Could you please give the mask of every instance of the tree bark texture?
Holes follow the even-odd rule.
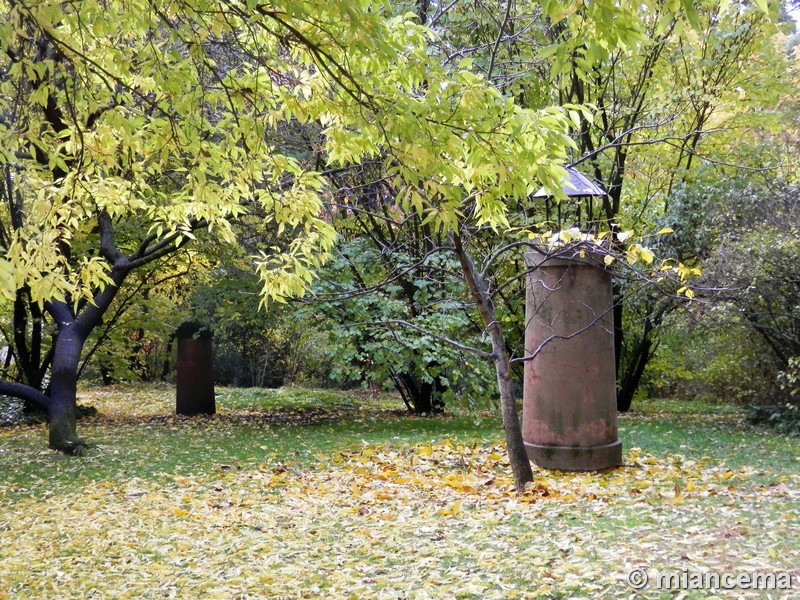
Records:
[[[80,454],[88,446],[77,434],[77,385],[79,361],[85,340],[74,324],[62,325],[56,344],[51,374],[48,414],[49,420],[49,448],[69,454]]]
[[[533,472],[524,444],[515,394],[513,390],[511,365],[501,327],[495,315],[494,308],[487,286],[480,276],[468,252],[464,247],[459,235],[452,235],[455,250],[461,265],[465,279],[491,340],[497,380],[506,445],[517,491],[521,494],[525,485],[533,480]]]

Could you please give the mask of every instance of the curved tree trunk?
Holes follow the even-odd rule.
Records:
[[[44,393],[28,385],[10,381],[0,380],[0,394],[20,399],[31,403],[36,407],[44,411],[49,411],[50,399]]]
[[[63,387],[59,385],[52,387],[55,392],[52,396],[48,396],[32,387],[24,384],[6,381],[0,381],[0,393],[22,399],[34,405],[47,413],[49,422],[49,446],[53,449],[69,454],[81,454],[88,446],[77,434],[76,424],[77,418],[76,388],[75,384]],[[72,381],[76,381],[77,377],[72,377]]]
[[[47,413],[49,425],[49,448],[73,455],[81,455],[88,446],[77,434],[77,386],[80,358],[89,331],[113,297],[116,288],[110,289],[97,297],[98,301],[90,315],[89,326],[78,322],[69,306],[63,302],[50,302],[46,308],[58,325],[58,332],[52,349],[50,382],[46,394],[32,386],[8,381],[0,381],[0,393],[16,397],[31,403]]]

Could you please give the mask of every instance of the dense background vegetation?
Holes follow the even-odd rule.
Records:
[[[408,20],[402,32],[389,13],[370,16],[369,41],[336,50],[367,61],[369,44],[379,44],[375,63],[345,71],[325,32],[311,40],[278,14],[260,14],[281,37],[288,66],[280,67],[225,31],[231,25],[205,23],[219,40],[206,45],[184,103],[143,112],[142,99],[170,88],[158,61],[191,70],[183,55],[140,55],[137,69],[152,69],[152,83],[127,70],[101,75],[129,90],[116,96],[89,79],[73,99],[70,74],[101,50],[90,44],[72,55],[43,24],[56,17],[18,5],[4,26],[3,125],[30,122],[48,131],[47,147],[14,142],[4,159],[2,247],[16,273],[0,308],[4,378],[52,395],[52,368],[63,326],[54,304],[90,309],[111,279],[120,291],[92,321],[77,368],[85,383],[173,380],[176,326],[189,318],[209,323],[215,334],[217,381],[222,385],[273,387],[295,383],[397,390],[411,412],[428,414],[452,405],[487,406],[497,397],[483,319],[465,286],[451,236],[456,233],[487,285],[510,358],[523,356],[522,245],[531,235],[577,228],[586,233],[631,232],[639,250],[696,277],[687,286],[656,281],[644,270],[615,283],[619,408],[628,409],[636,395],[710,398],[749,405],[797,404],[800,346],[800,253],[798,249],[798,36],[783,3],[656,2],[640,4],[593,2],[398,4],[391,9]],[[493,122],[496,129],[519,127],[502,103],[533,110],[559,105],[564,113],[544,113],[539,181],[558,176],[556,161],[575,165],[607,190],[608,197],[573,201],[520,194],[518,182],[485,197],[463,191],[511,176],[492,161],[515,149],[486,144],[477,135],[460,172],[442,177],[451,162],[437,140],[461,128],[472,137],[472,122]],[[248,144],[247,119],[275,101],[287,108],[264,134],[281,163],[268,178],[249,182],[304,207],[294,216],[262,197],[259,204],[226,191],[224,207],[200,197],[197,187],[241,166],[200,160],[185,178],[177,162],[148,163],[148,144],[156,143],[168,122],[197,125],[198,137],[175,142],[184,161],[210,153],[215,161],[234,144]],[[270,68],[281,93],[256,97],[231,82],[235,52],[245,52],[251,64]],[[109,187],[140,166],[147,171],[146,186],[160,200],[148,208],[131,198],[126,212],[113,207]],[[155,139],[131,138],[128,157],[112,164],[104,155],[101,126],[129,131],[144,117]],[[40,180],[65,197],[65,209],[48,216],[52,231],[37,239],[28,222],[43,210],[33,191]],[[300,297],[263,306],[265,273],[278,262],[286,268],[277,284]],[[423,132],[404,122],[422,100],[439,109]],[[90,201],[63,186],[105,170]],[[76,167],[75,139],[93,136],[93,167]],[[178,4],[157,17],[186,37]],[[338,90],[336,107],[314,105],[312,95],[320,89]],[[150,18],[121,4],[118,17],[132,23]],[[19,248],[38,245],[58,251],[22,259]],[[427,137],[432,145],[401,151],[391,145]],[[390,62],[402,46],[410,81]],[[143,33],[133,26],[120,34],[134,47]],[[432,82],[461,96],[431,98]],[[222,95],[191,103],[188,96],[200,89]],[[23,33],[43,26],[38,49]],[[324,83],[310,79],[324,65],[332,69]],[[410,51],[406,43],[428,44],[425,56]],[[307,242],[299,251],[291,238],[303,230]],[[120,266],[125,251],[138,270]],[[412,28],[410,22],[429,26],[436,35]],[[372,130],[382,120],[397,131]],[[299,8],[291,16],[301,22],[309,16]],[[511,375],[519,388],[519,362]],[[230,10],[241,19],[246,5]],[[319,19],[343,10],[338,4]]]

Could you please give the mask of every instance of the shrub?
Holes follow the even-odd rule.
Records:
[[[747,421],[752,424],[757,425],[765,425],[770,427],[781,433],[792,434],[800,434],[800,407],[794,404],[788,403],[784,404],[761,406],[750,406],[747,412]]]

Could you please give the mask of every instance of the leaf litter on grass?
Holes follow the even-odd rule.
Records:
[[[638,566],[661,571],[761,572],[788,571],[799,576],[796,534],[800,525],[800,475],[760,473],[754,483],[755,467],[729,468],[720,462],[676,454],[654,456],[635,448],[626,451],[624,467],[599,473],[566,473],[537,470],[535,482],[516,494],[505,452],[501,444],[447,439],[433,443],[369,444],[321,455],[315,464],[297,464],[284,458],[253,464],[216,459],[195,473],[165,472],[160,477],[134,476],[88,481],[78,489],[29,496],[0,492],[0,598],[251,598],[274,597],[299,598],[628,598],[638,594],[625,583],[626,574]],[[640,597],[661,597],[656,590],[643,590]],[[169,425],[156,421],[155,432]]]

